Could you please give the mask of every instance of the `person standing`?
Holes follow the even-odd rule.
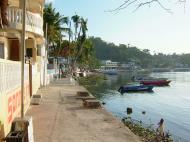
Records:
[[[164,119],[162,117],[160,121],[158,124],[158,128],[156,129],[160,137],[161,135],[162,139],[164,136]]]

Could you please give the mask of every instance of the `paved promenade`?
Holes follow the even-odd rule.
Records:
[[[34,137],[35,142],[140,142],[138,137],[134,135],[131,131],[104,109],[103,108],[97,109],[87,109],[82,106],[82,101],[74,99],[77,91],[83,91],[86,89],[76,84],[68,79],[62,79],[56,81],[48,86],[37,91],[42,94],[42,99],[40,105],[34,105],[30,106],[29,111],[28,109],[27,115],[33,117]]]

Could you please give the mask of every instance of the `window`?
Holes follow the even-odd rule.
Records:
[[[32,57],[33,53],[33,49],[31,48],[26,48],[26,56],[30,58]]]
[[[0,58],[3,58],[4,60],[4,44],[2,43],[0,43]]]

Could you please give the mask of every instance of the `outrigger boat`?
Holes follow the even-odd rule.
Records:
[[[137,85],[129,85],[121,86],[118,91],[122,94],[126,92],[135,92],[146,91],[151,92],[154,86],[150,85],[144,85],[141,84]]]

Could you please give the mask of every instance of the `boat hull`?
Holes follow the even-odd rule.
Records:
[[[150,81],[152,80],[146,80],[148,81],[144,80],[139,82],[144,85],[146,85],[160,86],[168,86],[171,81],[167,80],[154,80]]]
[[[146,91],[150,91],[148,92],[152,91],[153,87],[152,85],[140,85],[136,86],[137,85],[133,86],[121,86],[118,91],[121,93],[130,92],[137,92]]]

